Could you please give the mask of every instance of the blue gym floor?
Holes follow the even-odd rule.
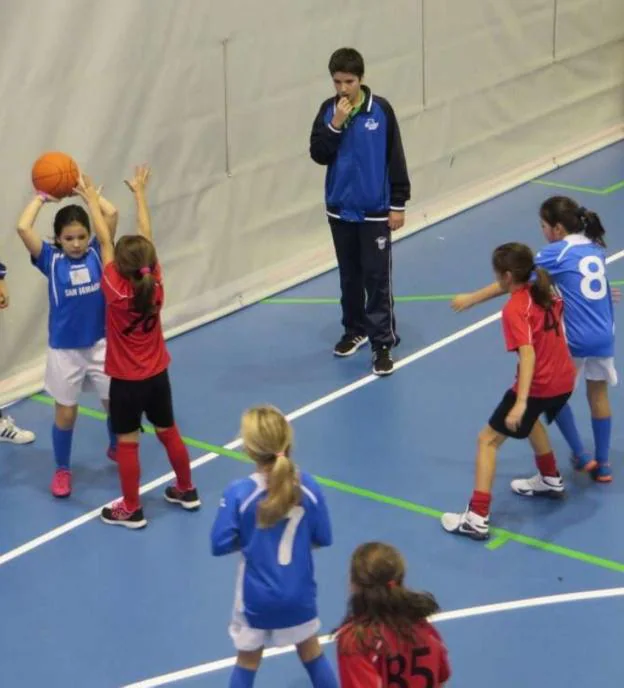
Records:
[[[371,379],[341,395],[327,396],[370,375],[370,355],[365,349],[346,361],[334,358],[330,351],[341,333],[339,305],[313,303],[261,303],[171,341],[172,377],[178,421],[194,460],[237,438],[240,413],[250,405],[267,401],[290,413],[320,399],[321,403],[294,420],[297,460],[302,467],[323,479],[334,525],[335,545],[316,554],[322,632],[329,633],[344,613],[349,557],[362,540],[385,540],[399,547],[407,559],[411,585],[433,591],[445,612],[538,597],[615,588],[624,586],[623,501],[624,387],[613,389],[614,424],[612,461],[616,481],[600,486],[570,471],[566,449],[555,427],[551,434],[569,493],[563,503],[537,503],[511,494],[509,480],[534,471],[529,444],[509,441],[501,451],[493,504],[493,525],[500,529],[486,545],[444,534],[436,515],[443,510],[463,510],[472,488],[475,438],[515,373],[515,356],[505,353],[498,320],[466,333],[460,331],[500,310],[502,300],[456,315],[447,300],[397,302],[396,311],[402,340],[394,359],[409,359],[389,379]],[[73,444],[74,492],[68,501],[56,501],[48,491],[52,468],[50,433],[52,409],[40,396],[9,409],[20,425],[38,432],[36,444],[20,447],[0,445],[0,685],[8,687],[118,687],[206,664],[203,674],[180,681],[186,686],[226,687],[230,670],[217,662],[235,655],[227,633],[238,557],[212,559],[208,540],[222,488],[251,469],[234,456],[218,456],[204,462],[193,473],[204,503],[200,513],[184,513],[163,501],[161,484],[143,494],[148,527],[140,532],[108,527],[92,516],[55,531],[119,495],[116,467],[105,457],[106,431],[94,398],[86,397]],[[574,599],[479,615],[477,609],[438,624],[450,650],[455,686],[525,688],[529,686],[618,685],[621,675],[618,654],[624,632],[624,599],[617,595],[604,599]],[[585,187],[572,191],[531,182],[394,245],[394,287],[396,296],[453,294],[489,283],[491,249],[506,240],[522,240],[536,248],[543,243],[536,210],[547,195],[566,192],[600,214],[607,231],[610,255],[624,249],[622,214],[624,188],[601,192],[624,179],[624,143],[619,143],[546,176],[541,181]],[[265,658],[256,683],[260,688],[301,688],[309,683],[293,653]],[[164,452],[151,434],[142,439],[143,485],[170,471]],[[338,296],[337,272],[332,272],[279,296],[303,299]],[[589,416],[582,388],[573,398],[577,419],[588,447],[592,446]],[[609,270],[611,280],[624,279],[624,260],[615,260]],[[617,360],[624,360],[624,346],[619,338]],[[333,663],[334,645],[325,645]]]

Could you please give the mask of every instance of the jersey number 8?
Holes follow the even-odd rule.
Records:
[[[579,263],[578,269],[583,277],[580,283],[581,292],[585,298],[592,300],[599,300],[603,298],[607,295],[607,280],[605,270],[605,266],[602,260],[595,256],[585,256]]]

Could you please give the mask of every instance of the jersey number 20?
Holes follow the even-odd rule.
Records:
[[[155,327],[158,321],[159,314],[158,310],[160,306],[160,303],[156,303],[156,312],[147,315],[145,314],[137,313],[137,315],[123,331],[123,335],[127,336],[134,332],[139,326],[142,326],[142,331],[146,334],[152,331]]]
[[[602,260],[596,256],[587,256],[580,260],[578,268],[583,278],[580,284],[581,291],[584,297],[591,300],[599,300],[603,298],[607,295],[607,282],[605,270],[605,266]]]

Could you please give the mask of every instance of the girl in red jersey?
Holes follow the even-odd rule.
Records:
[[[155,428],[157,437],[164,446],[177,479],[176,485],[166,488],[165,499],[188,510],[199,509],[200,501],[192,482],[189,455],[174,420],[171,390],[168,374],[170,357],[165,344],[160,317],[164,296],[161,269],[152,240],[151,224],[145,193],[149,170],[144,166],[137,168],[134,179],[126,182],[135,196],[138,216],[138,234],[124,236],[114,245],[99,208],[96,189],[88,177],[81,178],[77,191],[87,203],[91,212],[101,249],[104,271],[102,288],[106,302],[106,328],[107,346],[105,368],[110,378],[110,414],[112,428],[118,439],[117,456],[123,499],[102,510],[101,517],[105,523],[121,525],[134,529],[143,527],[147,524],[139,498],[140,472],[138,444],[143,412]]]
[[[498,247],[493,254],[492,262],[497,281],[503,291],[511,293],[502,313],[502,321],[507,350],[518,352],[519,362],[516,382],[506,393],[478,438],[475,486],[469,505],[464,513],[445,513],[440,521],[446,531],[481,540],[489,538],[489,517],[492,487],[495,474],[497,451],[507,437],[522,439],[528,437],[534,452],[538,472],[533,478],[512,480],[511,489],[519,495],[558,498],[564,496],[564,487],[545,427],[538,419],[543,413],[550,424],[568,401],[574,388],[576,371],[568,349],[562,317],[563,301],[554,294],[548,273],[542,268],[535,268],[532,250],[524,244],[510,243]]]
[[[391,546],[376,541],[360,545],[354,552],[351,562],[351,594],[347,615],[337,632],[337,655],[341,688],[390,688],[394,686],[406,688],[440,688],[451,677],[446,648],[439,634],[427,619],[439,609],[436,601],[431,595],[413,591],[404,586],[405,564],[399,552]]]

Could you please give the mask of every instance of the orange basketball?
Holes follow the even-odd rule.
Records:
[[[63,198],[71,195],[78,182],[79,172],[76,162],[67,154],[60,152],[46,152],[34,164],[32,170],[32,182],[36,190],[57,198]]]

